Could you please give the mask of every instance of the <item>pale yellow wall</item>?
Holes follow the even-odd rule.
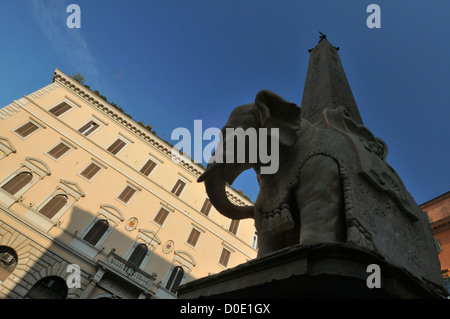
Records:
[[[48,234],[69,247],[76,234],[80,235],[98,212],[102,204],[112,205],[122,213],[124,220],[119,223],[103,244],[104,248],[93,260],[104,260],[113,248],[118,255],[124,257],[139,234],[139,230],[151,231],[157,235],[161,242],[152,255],[145,269],[148,273],[158,272],[158,281],[164,279],[174,258],[174,251],[185,251],[194,258],[196,263],[190,274],[190,278],[198,278],[224,270],[218,263],[223,244],[232,249],[229,268],[255,257],[257,252],[251,247],[254,234],[253,220],[241,220],[236,237],[227,230],[231,221],[212,208],[208,217],[199,212],[206,197],[204,185],[195,182],[202,170],[192,163],[189,170],[171,160],[167,154],[171,146],[145,130],[84,88],[84,91],[111,109],[110,115],[93,105],[94,101],[75,93],[73,89],[83,88],[58,70],[61,76],[71,81],[71,87],[55,84],[20,100],[21,108],[4,119],[0,119],[0,136],[8,138],[17,150],[0,160],[0,182],[17,169],[27,156],[41,160],[49,167],[51,174],[46,176],[24,194],[21,201],[13,204],[9,209],[19,216],[25,216],[31,204],[34,209],[56,189],[62,179],[76,184],[85,195],[79,198],[68,211],[58,219],[59,224],[49,230]],[[24,139],[11,132],[28,121],[32,117],[45,127]],[[89,182],[78,175],[90,162],[93,158],[106,167]],[[74,148],[57,161],[44,154],[62,140],[70,143]],[[116,157],[105,150],[119,136],[119,132],[131,141]],[[76,131],[92,118],[100,119],[101,127],[87,138]],[[128,182],[140,188],[127,205],[116,199]],[[65,99],[74,103],[75,107],[58,118],[47,111]],[[167,205],[173,210],[162,228],[152,222],[161,205]],[[151,155],[161,161],[149,177],[138,172]],[[169,193],[180,175],[189,182],[179,198]],[[193,225],[202,231],[197,246],[193,248],[185,243]],[[125,222],[132,217],[137,217],[140,222],[134,231],[125,231]],[[168,240],[173,240],[175,244],[173,252],[167,254],[163,253],[161,247]],[[242,203],[251,204],[241,196],[229,189]],[[148,137],[157,141],[161,149],[151,146]],[[126,124],[114,118],[118,114],[128,122]],[[145,133],[140,135],[133,127]]]

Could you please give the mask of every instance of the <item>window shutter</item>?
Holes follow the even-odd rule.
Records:
[[[194,228],[193,228],[188,238],[187,243],[194,247],[195,247],[199,238],[200,234],[200,232]]]
[[[105,232],[109,229],[109,224],[107,220],[101,219],[103,220],[98,220],[92,227],[89,231],[83,238],[86,241],[93,245],[96,245]]]
[[[171,192],[177,196],[179,196],[181,193],[186,184],[183,181],[179,180],[178,180],[173,188]]]
[[[236,235],[238,228],[239,224],[239,220],[232,220],[229,227],[229,231],[232,233]]]
[[[31,122],[28,122],[19,128],[14,131],[19,135],[24,138],[26,137],[38,129],[38,126]]]
[[[204,203],[201,209],[201,211],[204,215],[208,216],[210,212],[210,210],[212,206],[212,205],[211,201],[207,198],[206,198]]]
[[[80,174],[81,175],[87,179],[89,180],[92,179],[95,174],[100,171],[101,167],[100,167],[94,163],[91,163],[90,165],[83,170]]]
[[[72,108],[70,105],[65,102],[63,102],[49,110],[49,112],[58,117],[59,116],[61,115]]]
[[[223,249],[220,258],[219,263],[224,266],[227,267],[231,253],[231,252],[224,248]]]
[[[134,248],[134,249],[128,260],[130,262],[136,266],[139,267],[146,255],[148,251],[148,246],[142,243],[138,245]]]
[[[182,280],[184,276],[184,271],[182,267],[178,266],[174,268],[173,268],[172,272],[167,283],[165,288],[172,292],[172,293],[176,293],[176,291]]]
[[[3,189],[7,192],[12,195],[14,195],[32,180],[32,174],[28,172],[21,172],[12,179],[2,186],[2,190]]]
[[[169,213],[168,211],[163,208],[161,208],[159,212],[157,214],[154,219],[154,222],[162,226],[164,223]]]
[[[126,186],[126,187],[119,196],[118,198],[122,201],[126,203],[127,203],[136,191],[135,189],[130,186]]]
[[[51,219],[52,218],[65,206],[68,201],[68,199],[66,195],[60,194],[61,195],[57,195],[51,199],[48,203],[39,210],[40,213],[47,217]]]
[[[149,175],[156,166],[156,163],[151,160],[148,160],[145,165],[141,168],[140,172],[144,174],[145,176],[149,176]]]
[[[63,143],[60,143],[48,152],[49,155],[56,159],[58,159],[63,155],[69,150],[70,150],[70,147]]]
[[[93,121],[90,121],[90,122],[80,128],[78,131],[82,134],[86,136],[88,136],[93,132],[99,127],[99,126],[100,125]]]
[[[110,146],[109,146],[107,150],[113,154],[116,155],[126,144],[125,142],[120,139],[118,139]]]

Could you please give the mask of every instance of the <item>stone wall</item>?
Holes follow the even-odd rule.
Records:
[[[0,285],[0,299],[19,299],[24,298],[30,289],[40,280],[48,276],[56,276],[60,277],[66,281],[72,272],[67,272],[67,266],[72,264],[53,253],[48,249],[39,244],[17,231],[7,224],[0,220],[0,245],[10,247],[16,251],[18,258],[17,265],[13,271]],[[67,298],[72,299],[79,298],[89,281],[86,274],[81,272],[81,288],[69,288]]]

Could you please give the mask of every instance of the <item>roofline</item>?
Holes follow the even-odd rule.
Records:
[[[450,196],[450,191],[447,192],[442,194],[419,205],[420,207],[431,204],[432,203],[440,200],[448,196]]]

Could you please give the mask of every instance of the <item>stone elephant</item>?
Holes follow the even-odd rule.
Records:
[[[228,128],[269,128],[279,128],[279,169],[275,174],[261,174],[262,163],[258,162],[229,163],[211,162],[197,181],[205,183],[205,187],[212,204],[222,214],[232,219],[254,218],[259,243],[258,258],[288,246],[299,244],[311,244],[327,242],[341,242],[360,246],[419,276],[425,273],[431,281],[440,282],[435,268],[439,266],[428,221],[406,189],[398,175],[386,162],[387,150],[386,144],[374,135],[364,126],[355,122],[344,107],[325,109],[319,122],[312,123],[301,117],[301,109],[294,103],[289,102],[271,91],[265,90],[258,92],[253,103],[238,106],[231,113],[222,131]],[[254,206],[239,206],[230,202],[225,190],[226,183],[231,184],[243,171],[252,168],[256,171],[260,190]],[[224,153],[228,142],[225,137],[218,146]]]

